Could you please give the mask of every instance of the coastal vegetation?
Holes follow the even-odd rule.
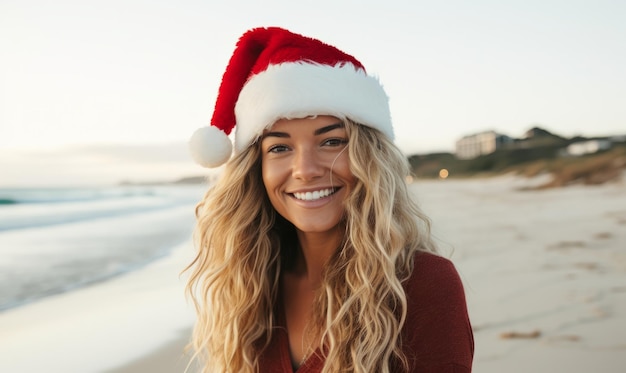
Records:
[[[623,139],[612,141],[610,147],[589,154],[575,155],[569,154],[566,150],[569,145],[591,140],[583,137],[565,138],[538,128],[533,128],[534,136],[526,139],[516,140],[496,151],[470,159],[460,159],[451,153],[436,153],[421,155],[413,155],[408,158],[415,178],[439,178],[443,169],[447,177],[458,178],[493,176],[510,173],[526,177],[531,177],[543,174],[549,174],[553,176],[551,181],[541,186],[540,188],[557,187],[580,183],[589,185],[600,184],[620,178],[626,167],[626,143]]]

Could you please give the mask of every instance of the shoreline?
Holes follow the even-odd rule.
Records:
[[[187,242],[173,249],[171,254],[135,271],[118,276],[107,281],[48,297],[36,302],[0,313],[0,371],[25,373],[36,372],[60,373],[65,372],[100,373],[152,355],[156,351],[163,353],[170,351],[170,356],[181,356],[182,345],[177,353],[175,344],[185,344],[187,339],[185,334],[194,323],[195,317],[192,306],[186,302],[184,293],[185,279],[180,273],[191,260],[193,253],[191,242]]]
[[[154,263],[159,261],[172,254],[168,252],[164,252],[143,262],[131,264],[124,267],[118,272],[113,273],[100,277],[87,280],[83,282],[71,284],[61,289],[51,291],[42,295],[39,295],[10,303],[0,304],[0,313],[7,312],[32,305],[42,301],[46,301],[48,298],[52,298],[77,291],[86,288],[97,286],[138,271],[140,271]]]

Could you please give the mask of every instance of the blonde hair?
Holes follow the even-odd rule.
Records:
[[[313,332],[321,338],[322,353],[325,358],[324,372],[390,372],[391,366],[409,367],[402,350],[400,337],[407,310],[407,300],[401,283],[412,273],[414,254],[419,250],[436,251],[430,236],[430,222],[412,200],[404,179],[409,173],[408,161],[396,146],[377,130],[345,120],[350,166],[356,180],[355,187],[345,202],[345,219],[346,231],[343,245],[328,262],[321,287],[316,296],[311,323]],[[295,238],[295,228],[275,212],[267,196],[261,176],[260,151],[257,143],[229,161],[220,180],[207,193],[196,209],[197,223],[195,238],[198,254],[188,268],[192,270],[186,291],[194,303],[198,317],[191,344],[204,364],[203,372],[257,372],[259,354],[269,345],[274,325],[273,308],[278,296],[280,271],[288,259],[282,251],[281,243]]]

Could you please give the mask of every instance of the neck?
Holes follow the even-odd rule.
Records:
[[[311,289],[316,289],[320,285],[322,278],[322,273],[331,256],[335,254],[343,239],[343,230],[340,226],[330,232],[318,233],[297,232],[300,248],[295,269],[295,274],[306,277]]]

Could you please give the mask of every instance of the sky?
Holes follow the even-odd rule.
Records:
[[[248,29],[260,26],[279,26],[323,40],[357,57],[371,74],[379,77],[389,97],[398,146],[407,154],[453,151],[455,140],[465,135],[491,129],[519,138],[528,129],[537,125],[564,136],[626,134],[626,2],[617,0],[431,1],[412,0],[286,1],[115,0],[103,1],[71,0],[0,0],[0,186],[50,185],[115,182],[121,180],[171,179],[207,172],[192,162],[186,150],[186,142],[194,130],[209,123],[221,77],[239,36]]]

